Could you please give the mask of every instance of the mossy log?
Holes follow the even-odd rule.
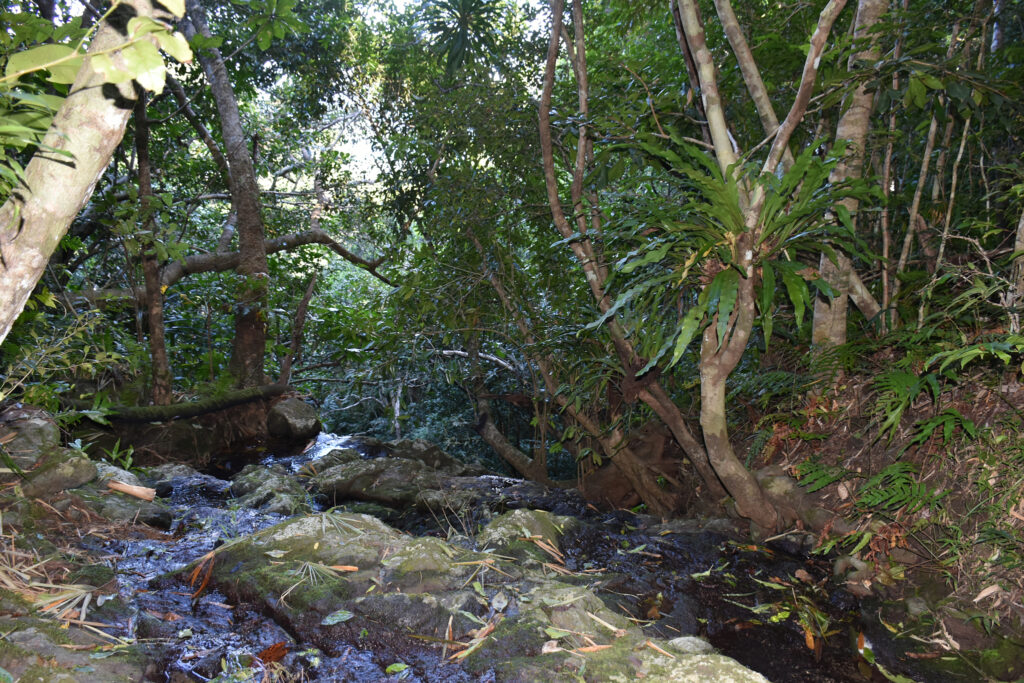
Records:
[[[157,422],[198,416],[257,400],[265,399],[285,393],[292,388],[286,384],[272,384],[236,390],[223,394],[192,402],[157,406],[111,406],[107,415],[108,419],[125,422]],[[91,403],[65,399],[66,403],[75,408],[90,408]]]

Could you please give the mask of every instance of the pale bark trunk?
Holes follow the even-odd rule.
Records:
[[[729,439],[726,417],[726,381],[745,351],[756,315],[755,294],[755,250],[761,231],[759,218],[765,197],[763,189],[759,184],[741,183],[739,189],[739,203],[744,215],[745,230],[737,235],[732,261],[744,273],[739,282],[735,306],[726,325],[724,339],[718,335],[718,313],[709,320],[702,337],[700,370],[701,376],[701,423],[707,455],[714,470],[736,503],[737,511],[766,530],[774,529],[778,520],[777,512],[752,475],[735,454]],[[724,107],[718,90],[713,59],[706,45],[704,27],[700,20],[695,0],[678,0],[679,14],[687,42],[693,51],[718,163],[724,175],[733,174],[738,153],[729,134]],[[773,132],[774,138],[761,172],[774,175],[785,154],[792,134],[804,116],[812,94],[822,51],[833,26],[846,0],[832,0],[824,7],[812,37],[797,92],[786,118]],[[748,69],[756,70],[751,59],[747,64]],[[728,8],[726,3],[721,3],[723,12]]]
[[[239,247],[239,262],[237,271],[243,280],[239,288],[235,317],[235,333],[230,368],[239,387],[256,386],[264,384],[265,376],[263,367],[266,342],[266,319],[265,306],[269,274],[264,246],[264,227],[256,174],[242,125],[236,97],[222,57],[216,47],[198,52],[198,56],[210,86],[218,112],[230,175],[230,190],[233,208],[237,216]],[[188,21],[184,22],[186,35],[190,38],[197,33],[206,37],[211,35],[203,9],[196,0],[187,2]]]
[[[726,409],[727,379],[738,363],[744,352],[751,333],[756,315],[753,269],[749,259],[745,259],[746,276],[739,281],[736,301],[726,328],[725,338],[718,338],[718,314],[712,317],[702,335],[700,372],[701,376],[701,425],[709,459],[716,472],[735,501],[737,512],[757,524],[765,531],[773,531],[778,523],[778,514],[752,474],[737,457],[729,439]]]
[[[745,85],[754,103],[766,135],[773,136],[779,128],[779,122],[757,65],[729,0],[714,0],[717,14],[738,62]],[[785,145],[783,156],[783,169],[787,170],[793,166],[794,159],[788,145]]]
[[[152,385],[151,397],[154,405],[167,405],[171,403],[171,375],[165,341],[163,294],[159,279],[159,264],[156,251],[156,244],[158,240],[158,224],[154,215],[153,195],[149,149],[149,122],[147,118],[147,107],[148,99],[145,92],[140,92],[135,109],[135,143],[137,156],[140,209],[142,220],[139,243],[146,293],[148,337],[152,367],[151,375]]]
[[[16,190],[0,209],[0,307],[0,344],[5,339],[44,271],[50,257],[72,221],[86,203],[107,166],[113,152],[122,139],[135,97],[131,84],[105,84],[103,76],[93,71],[87,58],[70,89],[70,93],[55,115],[41,146],[67,152],[70,156],[60,156],[53,152],[35,155],[25,170],[24,189]],[[90,53],[111,49],[124,41],[123,36],[107,22],[98,29],[89,49]],[[153,6],[146,0],[132,0],[125,5],[140,16],[153,16]]]
[[[819,265],[821,276],[839,295],[830,300],[819,296],[815,299],[811,341],[816,345],[840,345],[845,343],[848,300],[853,289],[858,289],[861,298],[870,298],[872,314],[861,308],[866,318],[874,318],[880,308],[854,271],[851,263],[844,256],[838,264],[834,264],[822,253]],[[858,178],[862,175],[865,161],[865,147],[874,95],[863,82],[854,90],[837,126],[835,139],[848,141],[849,145],[845,159],[836,166],[831,175],[830,182],[837,183],[847,179]],[[860,0],[854,24],[854,38],[866,38],[887,8],[888,0]],[[878,54],[877,44],[873,41],[869,47],[853,56],[851,60],[875,60]],[[855,217],[859,203],[853,198],[845,198],[840,202]]]
[[[1014,250],[1018,254],[1013,262],[1012,277],[1009,297],[1006,306],[1009,312],[1010,322],[1010,333],[1018,334],[1022,331],[1021,321],[1024,308],[1024,212],[1023,210],[1017,225]]]

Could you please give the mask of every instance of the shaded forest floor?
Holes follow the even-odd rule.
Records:
[[[910,612],[927,609],[934,623],[933,643],[951,651],[986,647],[987,634],[1000,633],[1024,644],[1024,384],[980,373],[933,394],[926,386],[894,386],[878,377],[849,376],[821,396],[812,396],[797,410],[759,417],[757,431],[750,434],[753,467],[779,466],[795,477],[819,505],[836,512],[854,525],[853,532],[822,534],[818,548],[856,556],[846,583],[853,592],[905,603]]]

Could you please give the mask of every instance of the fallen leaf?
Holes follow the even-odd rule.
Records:
[[[264,664],[280,661],[289,651],[285,641],[281,641],[273,644],[261,651],[257,656]]]
[[[544,643],[541,650],[542,654],[550,654],[556,652],[562,651],[562,648],[558,644],[557,640],[549,640]]]
[[[1002,590],[1000,586],[993,584],[983,589],[972,601],[976,603],[992,595],[992,594],[1000,592]]]

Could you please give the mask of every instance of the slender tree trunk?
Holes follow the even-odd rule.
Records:
[[[734,453],[728,433],[726,407],[727,379],[738,363],[744,352],[751,333],[756,314],[753,267],[747,262],[745,277],[740,280],[735,304],[726,328],[726,339],[718,338],[718,313],[710,320],[703,333],[701,345],[701,425],[709,458],[714,468],[734,500],[738,514],[753,521],[766,531],[774,531],[778,522],[778,514],[754,477]]]
[[[1017,255],[1013,262],[1010,290],[1006,307],[1009,313],[1010,321],[1010,333],[1018,334],[1023,330],[1021,325],[1024,309],[1024,210],[1021,215],[1017,225],[1014,247],[1014,251]]]
[[[239,261],[237,272],[241,278],[235,312],[235,333],[230,368],[239,387],[260,386],[266,380],[263,367],[266,342],[266,316],[265,309],[269,274],[264,243],[264,227],[257,180],[233,87],[230,82],[225,64],[219,50],[212,48],[199,52],[199,59],[210,86],[219,115],[228,166],[232,207],[237,216],[239,244]],[[184,22],[186,36],[191,39],[195,34],[211,37],[204,10],[196,0],[187,0],[188,21]]]
[[[602,261],[598,259],[584,225],[575,229],[568,220],[562,207],[557,176],[555,169],[550,117],[555,67],[558,55],[564,5],[561,0],[552,2],[553,23],[546,65],[544,85],[539,109],[540,135],[546,189],[554,223],[558,231],[569,243],[570,248],[581,268],[599,310],[603,313],[610,309],[612,302],[605,289],[607,270]],[[669,426],[713,495],[718,496],[724,492],[707,459],[707,455],[690,433],[682,416],[678,416]],[[657,495],[660,490],[656,476],[641,463],[624,458],[618,464],[642,497]],[[639,357],[615,318],[607,322],[607,328],[617,355],[625,371],[637,365]],[[573,170],[572,190],[580,191],[586,170],[585,152],[578,151]],[[579,61],[582,43],[582,18],[574,22],[577,33],[574,66],[577,73],[585,73],[585,62]],[[585,103],[588,98],[585,80],[577,83],[580,102]],[[579,150],[584,150],[591,144],[583,139],[587,130],[581,126]],[[581,195],[575,193],[571,198],[573,207],[582,206]],[[660,409],[678,412],[678,407],[659,405]],[[582,215],[584,220],[587,214],[578,210],[577,218]],[[696,450],[685,449],[697,445]]]
[[[68,152],[69,158],[54,153],[36,154],[26,168],[24,176],[24,189],[14,192],[0,209],[0,303],[0,344],[5,339],[44,271],[50,257],[73,220],[88,200],[122,138],[136,95],[128,82],[117,86],[105,82],[103,76],[92,71],[90,59],[86,59],[70,89],[70,93],[55,115],[41,147]],[[89,54],[110,49],[122,43],[125,38],[108,22],[100,26],[89,48]],[[154,16],[153,6],[146,0],[132,0],[124,5],[139,16]]]
[[[317,276],[315,272],[311,277],[303,297],[298,305],[294,319],[290,345],[288,353],[282,362],[278,384],[289,384],[292,367],[301,360],[302,352],[302,334],[308,311],[308,307],[316,287]]]
[[[761,185],[741,182],[739,186],[739,207],[744,216],[745,230],[735,235],[735,245],[730,264],[740,267],[743,277],[738,281],[736,301],[724,328],[724,336],[720,336],[718,313],[709,320],[702,336],[700,369],[701,377],[701,422],[706,452],[714,471],[736,502],[737,511],[766,530],[775,529],[779,515],[752,475],[735,454],[729,439],[726,415],[726,381],[745,351],[756,316],[754,285],[756,275],[754,266],[759,254],[755,253],[762,228],[759,218],[766,196]],[[723,102],[718,89],[714,61],[706,44],[704,27],[699,18],[696,0],[678,0],[679,15],[688,44],[693,51],[717,160],[723,174],[734,174],[739,152],[729,133]],[[777,128],[761,172],[774,175],[785,155],[791,136],[804,116],[812,95],[821,55],[832,27],[844,5],[846,0],[831,0],[820,13],[818,23],[812,35],[799,86],[787,116]],[[756,67],[748,62],[748,71]]]
[[[154,405],[167,405],[171,403],[171,375],[165,341],[164,310],[156,245],[158,240],[158,224],[154,214],[153,193],[151,175],[151,163],[149,151],[149,122],[147,116],[148,96],[139,88],[135,112],[135,143],[137,156],[141,227],[139,241],[146,294],[148,336],[152,368],[152,400]]]
[[[855,285],[852,263],[844,256],[834,263],[823,253],[820,258],[819,269],[822,277],[839,294],[830,300],[820,296],[815,299],[811,342],[816,345],[834,346],[846,343],[846,325],[848,309],[848,300]],[[849,145],[846,158],[835,167],[829,181],[835,183],[862,176],[865,159],[865,148],[875,93],[867,89],[867,84],[861,83],[851,96],[837,126],[835,139],[848,141]],[[888,0],[860,0],[854,24],[854,38],[867,38],[888,6]],[[870,46],[852,57],[850,67],[858,60],[877,60],[878,48],[874,39]],[[845,198],[841,202],[852,215],[856,216],[858,202],[852,198]],[[862,309],[866,317],[875,317]],[[876,302],[873,309],[880,310]]]
[[[766,135],[773,136],[780,126],[770,98],[751,51],[729,0],[714,0],[718,16],[737,60],[747,89],[754,103]],[[793,167],[794,159],[788,145],[784,148],[783,170]]]

